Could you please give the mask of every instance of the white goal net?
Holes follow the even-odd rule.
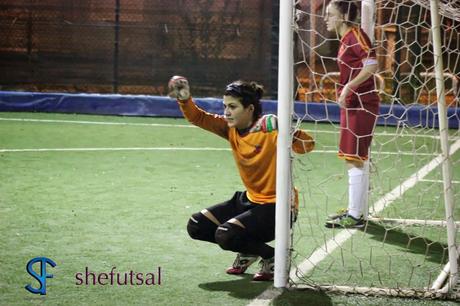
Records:
[[[316,141],[315,151],[310,154],[292,157],[292,181],[300,193],[300,213],[292,231],[290,285],[369,294],[385,294],[403,296],[460,298],[452,281],[458,280],[458,271],[452,271],[449,260],[458,255],[456,236],[460,219],[460,209],[452,204],[460,198],[460,99],[460,1],[438,1],[444,91],[440,96],[436,73],[438,61],[434,55],[432,20],[430,2],[421,0],[356,1],[360,10],[356,25],[365,29],[373,43],[377,55],[378,71],[374,79],[381,103],[370,151],[370,181],[368,195],[368,220],[362,229],[326,228],[325,224],[328,215],[348,206],[348,178],[345,163],[337,157],[340,128],[336,96],[339,79],[337,60],[340,36],[327,31],[325,19],[328,0],[295,1],[294,36],[294,71],[296,83],[296,101],[293,115],[297,125],[313,134]],[[447,111],[444,123],[440,123],[438,101],[445,102]],[[442,132],[445,136],[450,152],[443,152]],[[447,165],[451,166],[449,179],[444,169]],[[442,124],[448,127],[440,132]]]

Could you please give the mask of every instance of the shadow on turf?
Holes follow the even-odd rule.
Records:
[[[255,282],[251,280],[253,276],[249,274],[245,274],[239,278],[231,281],[223,281],[198,284],[200,288],[209,291],[217,291],[228,292],[231,297],[242,299],[254,299],[267,289],[272,287],[273,282]],[[307,290],[286,290],[280,295],[273,300],[271,305],[308,305],[323,306],[333,305],[329,297],[325,293],[306,289]]]
[[[387,229],[382,225],[375,222],[369,221],[364,231],[371,236],[372,239],[389,244],[395,245],[407,250],[412,253],[417,254],[423,254],[426,256],[426,260],[438,263],[446,259],[447,253],[447,245],[429,239],[421,236],[416,236],[398,229]]]
[[[284,306],[293,305],[291,306],[300,305],[328,306],[333,305],[332,300],[326,293],[309,289],[298,289],[294,290],[286,290],[280,295],[274,299],[270,305],[280,306],[282,305]]]
[[[221,291],[228,292],[230,296],[237,298],[244,299],[252,299],[256,297],[273,284],[270,282],[253,282],[252,279],[253,275],[245,274],[234,280],[228,281],[212,282],[199,284],[199,288],[209,291]]]

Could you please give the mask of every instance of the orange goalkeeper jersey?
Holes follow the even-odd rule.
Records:
[[[197,107],[191,98],[187,101],[180,101],[179,105],[186,119],[195,125],[218,135],[228,140],[231,146],[233,155],[239,171],[240,176],[247,191],[247,196],[251,202],[260,204],[271,203],[275,203],[276,199],[276,147],[278,131],[265,132],[261,131],[248,133],[240,135],[236,128],[229,128],[223,116],[209,113]],[[295,152],[302,154],[313,150],[314,146],[313,138],[309,134],[300,130],[295,133],[292,147]]]

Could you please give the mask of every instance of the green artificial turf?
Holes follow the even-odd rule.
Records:
[[[194,241],[187,236],[186,225],[191,214],[231,197],[234,191],[243,188],[226,141],[205,131],[191,127],[182,119],[22,113],[0,113],[1,118],[34,119],[21,121],[0,120],[0,149],[31,149],[30,151],[0,152],[0,305],[246,305],[273,284],[269,283],[253,283],[251,278],[257,267],[253,267],[242,277],[229,276],[223,272],[233,261],[235,255],[209,243]],[[318,281],[330,281],[331,274],[336,282],[378,283],[375,271],[391,272],[391,277],[382,281],[383,285],[391,285],[394,279],[404,279],[412,268],[421,266],[412,281],[412,285],[426,285],[426,273],[435,273],[445,261],[446,232],[428,228],[390,228],[374,223],[344,244],[342,252],[333,252],[310,277]],[[295,224],[294,247],[299,262],[333,235],[333,231],[324,228],[325,215],[346,204],[346,179],[344,164],[331,153],[313,153],[297,157],[294,163],[295,181],[301,193],[299,221]],[[385,151],[414,151],[410,143],[397,144],[383,136],[374,142],[380,158],[376,162],[378,182],[373,184],[372,200],[376,200],[433,158],[408,156],[387,157]],[[286,291],[271,302],[276,305],[450,305],[451,302],[348,296],[310,291]],[[443,186],[430,183],[420,183],[381,214],[393,217],[397,215],[409,217],[415,214],[427,218],[441,218],[443,198],[427,196],[441,192]],[[90,276],[89,284],[77,284],[87,269],[97,275],[114,270],[122,275],[131,272],[155,275],[155,285],[94,285]],[[47,281],[47,296],[34,295],[23,289],[28,283],[37,288],[38,284],[26,271],[27,262],[37,256],[45,256],[56,262],[57,266],[47,270],[55,276]],[[325,124],[303,124],[316,136],[317,150],[326,151],[336,150],[337,138],[335,127]],[[432,142],[425,139],[420,142],[421,151],[433,152]],[[440,179],[440,174],[430,173],[429,178]],[[88,124],[81,121],[101,122],[110,124]],[[161,284],[158,284],[158,268],[161,268]],[[343,259],[351,267],[344,271]],[[459,171],[454,171],[454,179],[459,180]],[[394,130],[379,128],[380,133]],[[81,122],[66,123],[58,120]],[[453,158],[459,160],[458,152]],[[388,258],[392,261],[389,269]]]

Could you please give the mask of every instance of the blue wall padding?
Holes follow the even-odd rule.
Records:
[[[7,112],[40,112],[73,113],[107,115],[144,116],[173,117],[182,117],[179,107],[175,101],[167,97],[135,95],[70,94],[62,93],[45,93],[0,91],[0,111]],[[380,110],[379,125],[395,125],[402,124],[417,127],[438,127],[437,108],[414,104],[405,106],[382,104]],[[306,121],[340,122],[340,111],[338,105],[334,103],[320,103],[312,102],[308,103],[296,102],[294,107],[296,115]],[[221,99],[209,98],[196,98],[196,104],[208,112],[222,114],[223,108]],[[448,110],[448,122],[449,128],[459,128],[460,118],[460,108],[451,106]],[[277,113],[277,102],[272,100],[263,100],[263,108],[265,113]]]

